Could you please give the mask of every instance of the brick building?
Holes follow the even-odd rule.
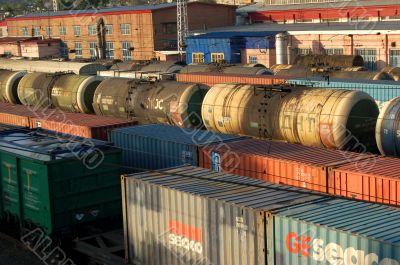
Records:
[[[7,19],[8,36],[55,38],[62,39],[62,55],[71,59],[94,59],[98,53],[98,24],[102,18],[105,25],[104,43],[105,57],[109,59],[138,60],[148,60],[154,58],[156,51],[176,50],[177,41],[176,24],[176,2],[156,5],[115,7],[93,10],[80,10],[38,13]],[[196,2],[188,2],[189,30],[209,29],[214,27],[231,26],[235,24],[235,6],[212,4]]]
[[[0,55],[21,57],[34,58],[38,59],[51,58],[56,58],[60,56],[60,45],[61,41],[58,39],[47,39],[43,40],[38,38],[32,37],[4,37],[0,39]]]
[[[365,67],[371,70],[379,70],[387,66],[400,67],[400,24],[396,22],[384,21],[371,23],[366,22],[338,23],[307,23],[281,24],[271,23],[221,28],[208,31],[204,34],[198,34],[187,39],[187,62],[204,63],[217,62],[222,58],[228,63],[261,64],[270,67],[278,62],[277,54],[286,54],[286,63],[293,63],[294,58],[299,55],[316,54],[358,55],[362,56],[365,62]],[[279,33],[284,34],[284,45],[277,45],[277,37]],[[283,49],[278,52],[278,46]],[[270,32],[265,32],[266,28]],[[239,34],[240,38],[238,43]]]

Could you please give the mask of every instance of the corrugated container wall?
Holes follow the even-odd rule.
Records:
[[[0,132],[1,191],[0,209],[3,216],[13,216],[19,219],[23,225],[40,227],[46,234],[50,234],[68,231],[72,226],[108,218],[121,216],[121,195],[119,182],[121,153],[119,149],[111,147],[108,143],[65,135],[56,134],[52,132],[41,130],[30,130],[25,129]]]
[[[81,137],[98,139],[99,140],[108,140],[108,134],[112,129],[117,128],[135,125],[136,121],[129,120],[111,117],[98,116],[85,114],[63,112],[53,109],[40,109],[22,105],[15,105],[4,103],[0,103],[0,123],[8,124],[18,126],[34,128],[41,128],[65,134],[69,134]]]
[[[212,172],[198,168],[188,166],[166,170],[158,173],[142,173],[122,177],[122,183],[126,260],[130,263],[136,262],[148,265],[196,264],[233,265],[253,265],[274,264],[285,265],[318,264],[342,265],[357,264],[398,264],[400,257],[400,227],[398,223],[400,212],[398,208],[340,199],[332,199],[316,195],[305,194],[302,190],[278,185],[274,185],[243,177]]]
[[[400,178],[399,174],[400,170],[399,158],[379,157],[377,159],[369,161],[371,163],[360,163],[354,162],[343,165],[337,168],[331,169],[330,177],[330,181],[329,193],[335,195],[381,203],[400,205]]]
[[[292,207],[275,212],[274,218],[268,223],[274,232],[275,237],[269,237],[268,247],[274,245],[274,249],[269,250],[276,255],[269,258],[269,264],[283,264],[288,265],[313,264],[348,265],[352,264],[363,265],[372,264],[389,265],[400,264],[400,227],[398,223],[400,216],[400,209],[381,205],[337,199],[323,202],[306,204]]]
[[[142,173],[123,177],[122,184],[126,259],[130,263],[137,262],[148,265],[173,265],[180,264],[193,265],[197,264],[232,265],[260,265],[267,264],[266,256],[268,252],[266,245],[267,239],[273,236],[271,231],[266,231],[266,215],[273,210],[283,207],[290,207],[299,203],[321,199],[318,195],[311,196],[307,194],[299,193],[293,187],[291,191],[285,189],[280,191],[278,186],[264,183],[242,177],[211,172],[200,168],[186,166],[157,173]],[[254,187],[250,184],[263,185],[263,188]],[[235,184],[231,181],[244,184]]]
[[[177,74],[175,79],[179,82],[185,82],[207,84],[205,85],[211,86],[222,83],[239,83],[244,84],[265,85],[278,85],[283,84],[287,80],[284,78],[279,78],[272,76],[264,75],[260,76],[252,75],[230,74],[218,73],[213,73],[197,73]]]
[[[329,193],[335,183],[330,175],[333,168],[353,162],[359,166],[367,166],[376,162],[376,155],[357,153],[335,150],[330,150],[293,144],[263,140],[246,139],[241,141],[228,142],[223,145],[211,145],[200,149],[200,166],[214,171],[231,173],[271,182],[299,187],[320,192]],[[357,190],[365,183],[361,180],[353,180],[347,182],[347,189],[351,190],[355,193],[358,191],[356,198],[370,201],[372,198],[363,193],[363,190]]]
[[[395,97],[400,96],[400,84],[396,81],[374,80],[358,80],[344,79],[332,78],[328,81],[324,80],[313,79],[307,78],[300,78],[298,79],[291,79],[287,80],[287,83],[292,84],[303,85],[311,87],[320,88],[327,88],[331,89],[334,88],[355,90],[362,91],[368,94],[374,98],[380,108],[382,108],[384,103],[391,100]]]
[[[117,129],[113,130],[110,135],[110,141],[123,150],[123,164],[126,172],[136,172],[151,169],[159,169],[177,166],[185,164],[190,164],[197,167],[199,163],[198,152],[198,147],[205,146],[212,144],[224,144],[225,142],[232,141],[239,139],[243,139],[243,137],[232,135],[214,133],[202,130],[192,129],[183,129],[178,127],[165,125],[142,125]]]

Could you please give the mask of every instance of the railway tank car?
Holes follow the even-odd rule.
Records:
[[[19,71],[0,70],[0,102],[6,102],[15,104],[19,104],[20,102],[17,91],[19,82],[26,74],[26,72],[20,71]]]
[[[52,89],[55,83],[58,79],[64,75],[73,75],[71,74],[57,74],[33,72],[26,75],[20,80],[17,91],[18,97],[20,101],[23,105],[30,106],[45,108],[52,107],[52,102],[51,95]]]
[[[100,83],[103,79],[102,77],[92,76],[64,75],[58,78],[55,82],[51,90],[51,99],[53,106],[63,111],[83,113],[89,114],[94,113],[93,104],[93,99],[95,90]]]
[[[201,105],[204,97],[208,90],[208,86],[190,83],[180,83],[172,81],[149,82],[145,81],[115,78],[111,78],[103,81],[96,89],[93,102],[94,110],[97,115],[112,116],[126,118],[130,118],[135,117],[139,122],[146,123],[164,123],[189,128],[201,126]]]
[[[393,156],[400,156],[400,134],[399,136],[400,128],[400,97],[396,97],[390,101],[386,102],[379,115],[376,128],[376,139],[379,150],[382,155]]]
[[[278,88],[235,84],[219,84],[211,87],[204,100],[202,107],[202,116],[204,124],[208,130],[224,133],[232,133],[279,140],[311,146],[323,147],[331,149],[339,149],[360,148],[364,147],[370,151],[377,151],[374,142],[376,121],[379,111],[374,99],[367,94],[359,91],[303,88],[294,88],[287,86]]]

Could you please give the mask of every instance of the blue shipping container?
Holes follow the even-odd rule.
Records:
[[[384,102],[389,101],[394,98],[400,96],[400,82],[394,81],[376,80],[358,80],[346,79],[332,78],[328,81],[323,79],[315,78],[299,78],[295,79],[290,79],[286,82],[290,84],[301,85],[318,88],[336,88],[354,90],[362,91],[368,94],[374,98],[380,108],[382,108]]]
[[[202,130],[190,129],[183,129],[175,126],[161,125],[156,125],[148,125],[119,128],[112,131],[110,135],[110,139],[115,145],[123,150],[123,166],[125,166],[125,172],[135,172],[152,169],[159,169],[178,166],[185,164],[190,164],[197,167],[199,164],[198,147],[240,139],[244,138],[240,136],[214,133]]]

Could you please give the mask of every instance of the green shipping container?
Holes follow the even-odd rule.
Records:
[[[23,225],[32,225],[42,228],[46,234],[52,234],[78,224],[121,215],[120,168],[121,154],[120,150],[104,142],[72,136],[56,134],[52,132],[40,130],[13,130],[0,133],[1,196],[0,209],[3,217],[9,215],[17,217]]]

